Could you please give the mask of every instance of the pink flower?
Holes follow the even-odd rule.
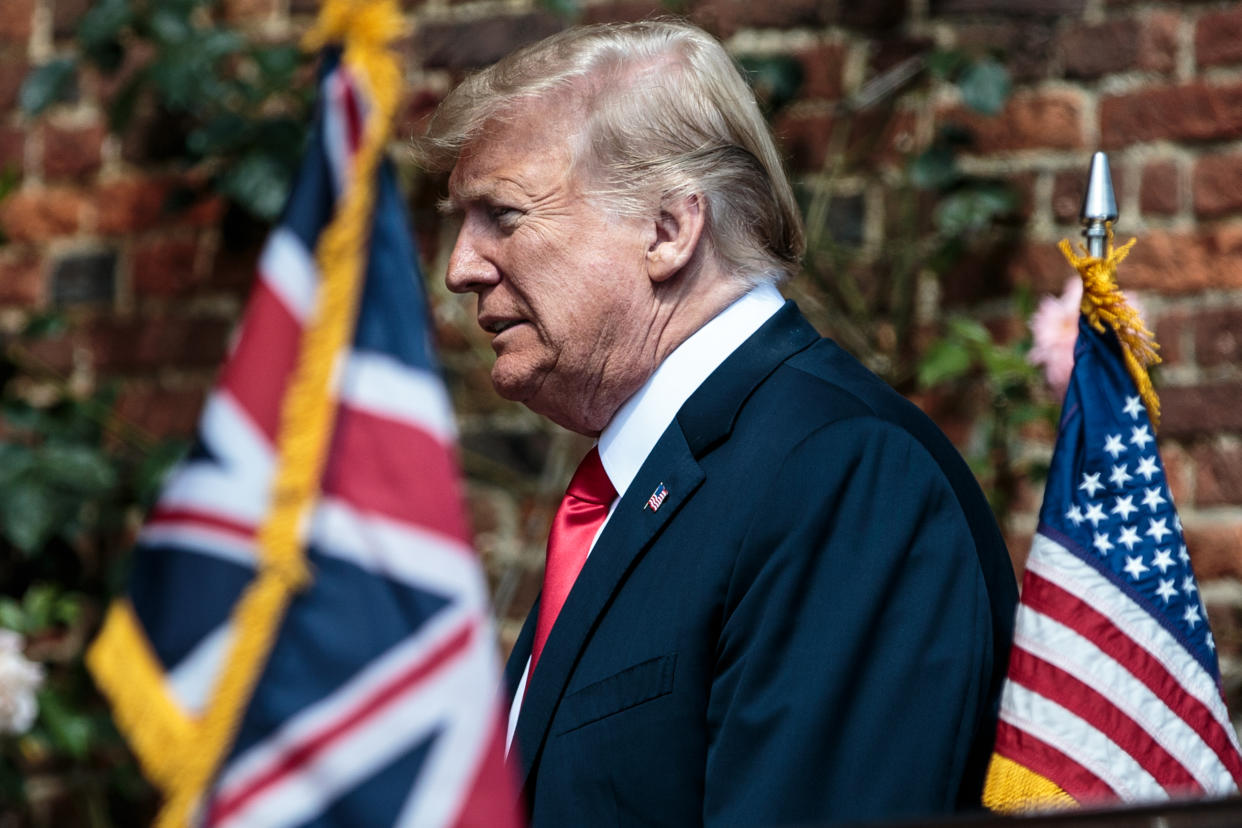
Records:
[[[1042,298],[1029,323],[1034,339],[1033,345],[1026,358],[1031,364],[1043,366],[1047,381],[1058,396],[1063,398],[1068,385],[1074,361],[1073,352],[1077,337],[1082,293],[1082,278],[1076,274],[1066,281],[1064,290],[1060,297],[1046,296]]]

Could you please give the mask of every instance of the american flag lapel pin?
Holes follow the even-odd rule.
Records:
[[[653,512],[657,511],[668,495],[668,490],[662,481],[650,496],[644,505],[643,510],[650,508]]]

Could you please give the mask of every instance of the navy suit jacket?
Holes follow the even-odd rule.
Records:
[[[632,482],[580,573],[527,685],[512,752],[533,826],[746,825],[814,824],[936,814],[977,802],[992,738],[1016,602],[1016,580],[999,529],[970,471],[942,433],[920,411],[810,326],[790,302],[714,371],[681,409]],[[529,655],[535,614],[533,610],[505,670],[511,693]],[[659,509],[643,508],[660,483],[669,491]]]

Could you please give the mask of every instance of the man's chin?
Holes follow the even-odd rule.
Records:
[[[509,366],[504,365],[505,361],[503,357],[492,367],[491,378],[493,386],[498,395],[507,400],[522,403],[526,403],[533,393],[535,384],[528,372],[515,371]]]

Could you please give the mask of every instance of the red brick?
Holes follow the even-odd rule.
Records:
[[[1242,505],[1242,446],[1217,442],[1213,444],[1200,444],[1193,449],[1192,454],[1196,468],[1196,506]],[[1237,553],[1242,556],[1242,546]]]
[[[0,172],[6,173],[11,172],[19,173],[23,170],[24,164],[25,132],[21,127],[0,126]]]
[[[401,139],[422,135],[425,131],[427,123],[442,99],[442,95],[437,92],[425,89],[420,89],[407,96],[398,112],[395,133]]]
[[[85,342],[76,330],[54,336],[37,338],[23,344],[23,349],[32,361],[43,369],[66,376],[74,367],[75,355]]]
[[[1210,288],[1242,288],[1242,228],[1223,226],[1204,228],[1197,232],[1149,231],[1138,240],[1130,255],[1119,268],[1118,279],[1123,287],[1172,294],[1190,293]],[[1127,236],[1121,235],[1118,242],[1129,240]]]
[[[1035,203],[1035,196],[1036,174],[1028,172],[1010,174],[1005,180],[1014,193],[1017,199],[1017,203],[1014,210],[1014,217],[1024,223],[1030,220],[1034,213]]]
[[[917,126],[915,113],[906,109],[889,109],[875,108],[854,116],[847,146],[847,151],[851,158],[868,166],[901,164],[910,154],[922,149],[917,143]]]
[[[1169,74],[1175,71],[1178,51],[1180,19],[1178,15],[1169,13],[1156,13],[1150,15],[1144,22],[1140,38],[1138,68],[1153,72]]]
[[[901,23],[906,13],[906,0],[867,0],[867,2],[838,2],[836,6],[836,20],[829,20],[849,28],[878,30],[891,29]]]
[[[1075,25],[1062,30],[1058,45],[1065,76],[1072,79],[1093,79],[1104,75],[1130,70],[1136,67],[1140,53],[1141,28],[1137,20],[1124,18],[1111,20],[1095,25]]]
[[[129,382],[123,386],[114,408],[115,415],[123,421],[139,428],[145,433],[157,438],[183,438],[192,436],[206,395],[202,389],[194,388],[162,389],[145,383]]]
[[[639,21],[667,14],[668,8],[659,0],[613,0],[599,4],[591,4],[582,10],[584,23],[597,23]]]
[[[1163,438],[1160,445],[1161,458],[1164,465],[1166,482],[1175,504],[1186,504],[1192,501],[1192,481],[1193,464],[1189,455],[1180,445],[1169,443]],[[1160,433],[1161,438],[1166,436],[1163,426]]]
[[[1204,596],[1204,604],[1217,648],[1217,656],[1223,661],[1227,658],[1237,659],[1242,656],[1242,608],[1235,594],[1217,592],[1215,595]],[[1238,711],[1242,693],[1235,693],[1226,698],[1230,709]],[[1229,679],[1225,678],[1226,692],[1229,695]]]
[[[1227,140],[1242,136],[1242,83],[1217,86],[1201,81],[1175,86],[1149,87],[1136,92],[1102,98],[1099,107],[1101,144],[1104,149],[1115,149],[1143,142],[1159,140]]]
[[[819,27],[831,22],[833,5],[817,0],[768,0],[764,2],[740,2],[736,0],[703,0],[695,6],[692,16],[693,20],[721,38],[728,38],[742,28],[772,28]]]
[[[1081,14],[1085,5],[1085,0],[930,0],[930,10],[933,15],[993,13],[1003,15],[1043,17],[1055,18],[1068,15],[1077,16]]]
[[[838,100],[843,92],[843,73],[847,52],[846,47],[838,43],[819,43],[812,47],[796,52],[794,56],[802,66],[803,80],[800,97],[808,99]]]
[[[1170,215],[1177,212],[1180,206],[1179,177],[1177,163],[1172,160],[1149,161],[1143,168],[1140,190],[1140,209],[1144,215]]]
[[[1235,6],[1226,10],[1204,13],[1196,23],[1194,44],[1196,61],[1199,66],[1212,66],[1242,62],[1242,9]]]
[[[141,296],[172,296],[188,293],[201,283],[201,277],[196,268],[199,246],[197,237],[182,235],[177,237],[150,239],[136,242],[132,256],[132,283],[135,294]]]
[[[79,23],[92,4],[92,0],[53,0],[52,9],[53,35],[57,38],[66,38],[74,35]]]
[[[1163,364],[1171,366],[1182,362],[1186,353],[1184,339],[1189,339],[1192,334],[1190,314],[1183,311],[1172,311],[1156,319],[1154,330],[1156,340],[1160,347],[1159,352]]]
[[[107,130],[100,124],[64,127],[48,124],[43,127],[43,172],[49,178],[75,178],[95,172],[100,168],[102,145]]]
[[[39,188],[29,187],[10,194],[0,205],[0,228],[12,239],[22,241],[45,241],[61,236],[72,235],[82,226],[88,205],[86,198],[76,190],[60,187]]]
[[[25,48],[10,44],[0,43],[0,113],[15,107],[21,85],[28,72],[28,64],[25,58]]]
[[[36,306],[42,303],[44,296],[44,284],[41,261],[35,250],[27,247],[14,245],[0,246],[0,305]]]
[[[280,6],[277,0],[225,0],[221,4],[224,16],[228,20],[232,22],[251,22],[272,17]]]
[[[1033,539],[1035,533],[1028,531],[1010,531],[1005,534],[1005,541],[1016,578],[1020,582],[1023,575]]]
[[[1196,361],[1205,367],[1237,365],[1242,362],[1242,308],[1204,310],[1197,312],[1190,321],[1194,336]]]
[[[488,65],[521,46],[537,41],[562,29],[565,25],[557,16],[544,12],[490,17],[460,21],[428,22],[420,26],[417,32],[417,52],[422,56],[423,67],[457,70],[470,69]]]
[[[940,113],[938,120],[958,122],[968,128],[974,136],[971,151],[984,154],[1031,149],[1077,149],[1083,146],[1082,100],[1080,95],[1071,92],[1056,91],[1043,93],[1019,93],[1010,98],[1002,112],[993,118],[959,107]]]
[[[824,164],[834,120],[827,112],[802,112],[795,109],[781,112],[773,123],[773,131],[788,166],[792,171],[818,171]]]
[[[1065,258],[1053,242],[1045,241],[1027,241],[1018,243],[1013,250],[1007,265],[1008,279],[1015,285],[1026,285],[1038,292],[1061,293],[1066,280],[1073,272]]]
[[[1005,66],[1017,82],[1048,78],[1051,59],[1054,52],[1054,27],[1049,21],[1007,18],[1003,22],[969,23],[956,28],[956,36],[959,48],[972,53],[991,53],[995,50],[1003,52]]]
[[[826,111],[795,108],[778,113],[773,122],[773,130],[778,146],[791,170],[797,172],[819,171],[823,166],[836,129],[846,130],[842,149],[851,163],[866,168],[897,163],[914,150],[915,116],[911,111],[875,108],[838,119]]]
[[[225,199],[220,195],[206,194],[191,203],[182,211],[176,214],[179,220],[192,227],[213,227],[219,224],[223,217],[227,206]]]
[[[1242,578],[1242,523],[1232,524],[1210,524],[1192,523],[1185,526],[1184,537],[1195,573],[1200,582],[1218,578]]]
[[[169,191],[169,184],[166,180],[146,177],[127,177],[102,183],[97,190],[98,210],[98,231],[107,234],[126,234],[155,227],[166,215],[166,203]]]
[[[1242,208],[1242,154],[1206,155],[1198,159],[1193,169],[1193,201],[1195,213],[1201,217],[1214,217],[1234,212]]]
[[[231,323],[219,318],[183,317],[164,314],[145,318],[102,317],[94,321],[87,332],[97,368],[112,371],[139,371],[162,367],[209,368],[218,366],[225,354]]]
[[[24,44],[32,33],[32,26],[35,7],[35,0],[5,0],[0,5],[0,41],[11,41]]]
[[[878,75],[913,57],[927,54],[935,50],[935,42],[929,38],[912,37],[898,35],[878,38],[869,42],[868,71],[870,75]]]
[[[1079,224],[1083,199],[1087,181],[1084,167],[1058,173],[1054,178],[1051,204],[1053,215],[1057,222]],[[1119,202],[1124,201],[1129,191],[1129,177],[1125,166],[1117,165],[1110,168],[1115,193]]]
[[[1232,381],[1213,384],[1159,388],[1162,410],[1161,437],[1183,438],[1223,432],[1242,432],[1242,382]]]

